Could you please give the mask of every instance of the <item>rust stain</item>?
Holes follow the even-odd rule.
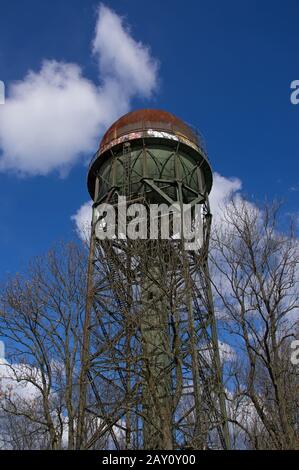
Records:
[[[176,134],[180,134],[198,146],[198,138],[194,131],[183,121],[172,114],[163,110],[151,109],[141,109],[126,114],[119,119],[107,130],[102,139],[99,148],[100,152],[105,148],[113,141],[126,134],[145,131],[149,129],[170,132]]]

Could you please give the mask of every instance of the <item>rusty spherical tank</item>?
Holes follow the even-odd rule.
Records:
[[[174,134],[180,135],[188,139],[196,145],[198,142],[198,138],[194,131],[181,120],[172,114],[163,110],[149,109],[141,109],[126,114],[119,119],[107,130],[102,139],[100,145],[100,151],[105,149],[116,139],[124,134],[128,134],[133,131],[147,130],[156,129],[154,130],[168,131]]]
[[[162,191],[166,194],[165,202],[177,199],[177,189],[178,183],[183,191],[184,202],[188,203],[195,199],[197,193],[203,194],[209,194],[212,186],[212,171],[201,139],[197,133],[183,121],[172,114],[163,110],[149,109],[142,109],[128,113],[116,121],[105,133],[100,143],[98,150],[91,162],[88,174],[88,190],[93,200],[97,191],[97,200],[104,200],[111,192],[115,191],[119,194],[131,197],[144,196],[151,202],[159,202],[163,200]],[[94,189],[98,178],[98,190]],[[160,190],[153,190],[153,185]]]

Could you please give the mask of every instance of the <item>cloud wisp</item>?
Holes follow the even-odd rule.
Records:
[[[130,110],[131,99],[135,96],[149,98],[157,86],[158,65],[156,60],[152,57],[148,48],[131,36],[122,18],[106,6],[100,5],[92,47],[92,52],[98,63],[99,76],[98,83],[94,83],[83,76],[82,69],[78,64],[44,60],[39,71],[29,71],[23,80],[10,84],[5,105],[0,108],[0,171],[10,171],[27,176],[46,175],[55,170],[65,173],[85,155],[93,151],[104,129],[120,115]]]

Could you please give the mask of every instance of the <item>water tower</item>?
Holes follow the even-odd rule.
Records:
[[[96,398],[95,408],[102,420],[107,423],[106,430],[116,447],[156,449],[191,448],[229,448],[229,436],[220,357],[207,260],[211,220],[208,197],[212,186],[212,171],[202,139],[191,127],[170,113],[160,110],[144,109],[128,113],[115,122],[104,135],[88,170],[88,190],[94,203],[90,246],[88,294],[83,343],[83,352],[93,347],[95,360],[86,367],[89,382]],[[110,204],[117,209],[118,198],[126,195],[126,207],[142,202],[148,211],[152,204],[176,205],[182,214],[186,205],[192,209],[200,208],[193,223],[200,224],[201,240],[197,250],[186,250],[184,240],[173,237],[169,240],[155,239],[125,240],[121,239],[101,240],[97,238],[98,210],[101,204]],[[114,427],[121,429],[125,443],[120,444]],[[120,222],[117,214],[115,224]]]

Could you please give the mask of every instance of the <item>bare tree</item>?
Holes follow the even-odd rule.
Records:
[[[8,280],[2,288],[0,298],[0,335],[6,344],[6,358],[0,362],[0,440],[2,447],[17,449],[69,449],[82,448],[106,448],[111,446],[110,434],[105,433],[106,425],[100,418],[97,410],[98,402],[93,389],[88,382],[82,407],[82,398],[80,394],[83,363],[82,358],[83,325],[86,317],[87,251],[81,244],[71,243],[61,243],[44,255],[33,260],[27,272],[23,275],[17,275]],[[120,432],[117,438],[121,441],[122,436]],[[95,391],[99,396],[101,391]]]
[[[156,447],[201,449],[226,447],[223,431],[227,418],[222,405],[226,398],[230,424],[230,435],[234,448],[275,449],[298,449],[298,394],[299,378],[298,369],[290,362],[290,343],[298,333],[298,273],[299,257],[298,242],[292,231],[287,234],[280,231],[277,205],[260,209],[238,198],[229,204],[223,212],[221,223],[216,223],[212,236],[211,257],[211,275],[207,267],[205,251],[189,253],[177,248],[177,242],[133,240],[117,246],[116,240],[98,243],[96,261],[92,266],[92,285],[87,285],[88,264],[86,248],[74,243],[62,244],[32,262],[27,273],[13,277],[0,290],[0,337],[6,341],[7,355],[0,363],[0,442],[2,447],[14,449],[107,449],[134,449]],[[215,355],[216,334],[211,312],[211,293],[207,287],[208,277],[212,281],[221,340],[230,345],[233,352],[229,360]],[[88,323],[86,313],[88,288],[92,295]],[[222,394],[220,373],[225,377],[226,397]]]
[[[19,447],[33,448],[37,446],[54,449],[65,447],[74,449],[78,418],[78,379],[80,372],[80,358],[82,327],[82,319],[85,309],[86,285],[86,255],[81,246],[71,243],[59,245],[44,256],[34,260],[25,276],[18,275],[7,282],[1,293],[0,324],[0,334],[7,344],[7,360],[0,366],[1,382],[1,414],[5,423],[9,423],[12,433],[4,433],[8,445],[16,446],[17,438],[12,435],[20,435]]]
[[[248,446],[253,448],[292,449],[298,448],[298,390],[299,380],[298,369],[290,363],[290,342],[298,330],[299,295],[298,290],[299,256],[299,244],[292,230],[283,234],[279,229],[279,204],[266,205],[261,209],[239,198],[232,201],[223,212],[223,217],[214,230],[212,255],[213,271],[212,279],[217,299],[217,305],[221,314],[227,337],[232,341],[238,357],[228,383],[228,398],[231,402],[231,421],[241,430]]]

